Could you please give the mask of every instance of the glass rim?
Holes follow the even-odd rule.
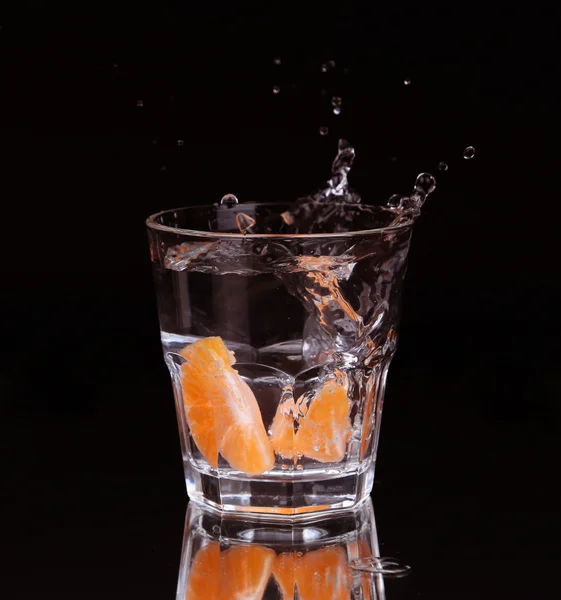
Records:
[[[405,230],[413,225],[418,215],[411,214],[411,219],[404,223],[384,227],[344,232],[317,233],[241,233],[217,232],[175,227],[159,223],[155,220],[162,215],[179,211],[208,209],[214,205],[196,205],[191,207],[185,206],[159,211],[146,218],[145,223],[148,228],[169,233],[214,239],[261,239],[265,238],[282,239],[354,238],[372,234],[380,234]],[[265,203],[256,202],[254,203],[240,203],[234,206],[286,206],[287,203],[277,202]],[[367,206],[376,207],[375,205],[361,204],[359,206]]]

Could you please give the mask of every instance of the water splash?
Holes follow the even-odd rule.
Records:
[[[398,578],[408,575],[411,569],[410,566],[400,563],[397,559],[388,557],[376,557],[372,556],[353,560],[349,565],[351,569],[361,572],[376,574],[380,574],[385,576]]]
[[[355,156],[355,148],[347,141],[341,138],[338,143],[338,152],[332,164],[331,171],[331,179],[327,182],[327,186],[312,196],[312,199],[317,202],[325,202],[326,200],[334,198],[344,202],[349,202],[356,203],[360,202],[360,198],[357,194],[350,191],[348,183],[348,175],[353,164]]]
[[[463,154],[465,160],[466,159],[472,159],[475,155],[475,150],[473,146],[469,146],[467,147],[466,147]]]
[[[239,202],[237,198],[234,194],[225,194],[220,201],[220,204],[227,207],[227,208],[231,208],[238,204]]]

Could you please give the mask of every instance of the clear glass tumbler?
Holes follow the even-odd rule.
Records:
[[[398,219],[392,208],[340,204],[335,218],[305,234],[291,233],[289,205],[271,204],[218,204],[159,212],[147,220],[165,359],[173,380],[188,494],[192,500],[226,511],[296,516],[353,507],[369,496],[372,487],[386,377],[396,344],[402,287],[414,219]]]

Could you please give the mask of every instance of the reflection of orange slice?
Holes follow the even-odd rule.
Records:
[[[222,584],[221,600],[261,600],[265,591],[272,570],[275,557],[275,552],[269,548],[257,545],[233,547],[223,552],[221,557],[222,567],[220,576]],[[211,600],[212,596],[204,599]]]
[[[219,337],[210,337],[198,341],[185,347],[180,354],[188,361],[182,365],[182,384],[185,413],[191,434],[200,451],[209,464],[217,468],[219,451],[231,467],[251,475],[260,474],[273,468],[274,464],[274,455],[267,436],[255,396],[249,387],[232,367],[234,357]]]
[[[295,571],[298,558],[296,553],[283,553],[276,557],[273,569],[273,573],[281,593],[282,600],[294,600],[295,591],[296,573]]]
[[[187,582],[185,600],[209,600],[218,598],[219,587],[220,583],[220,548],[218,543],[212,541],[198,551],[191,565]]]
[[[350,600],[350,584],[347,566],[347,557],[344,548],[336,546],[324,548],[306,554],[299,559],[296,569],[296,583],[300,600],[316,600],[326,598],[333,600]]]
[[[352,434],[351,422],[349,416],[351,406],[347,396],[347,385],[338,381],[332,380],[325,382],[309,405],[305,415],[299,417],[299,430],[294,434],[294,416],[280,406],[271,427],[271,440],[274,450],[282,456],[288,458],[298,455],[303,455],[321,462],[339,462],[344,458],[347,444]]]

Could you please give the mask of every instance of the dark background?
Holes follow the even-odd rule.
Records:
[[[229,191],[246,200],[286,200],[307,193],[327,179],[338,135],[349,137],[358,149],[352,181],[367,201],[382,202],[394,192],[409,192],[417,172],[432,171],[438,186],[416,228],[412,247],[399,351],[391,368],[373,497],[384,554],[397,555],[414,568],[411,577],[388,585],[387,598],[501,598],[554,597],[561,587],[556,576],[561,565],[558,479],[561,431],[559,343],[559,32],[552,15],[537,11],[478,12],[467,2],[448,11],[398,9],[285,6],[272,9],[139,5],[59,7],[37,1],[0,21],[2,243],[0,413],[2,590],[11,598],[174,598],[186,502],[171,389],[160,351],[156,308],[143,220],[150,212],[185,204],[214,202]],[[343,96],[343,115],[334,118],[319,93],[326,78],[329,92]],[[335,59],[338,69],[322,80],[320,64]],[[473,161],[461,158],[468,144],[477,150]],[[330,135],[320,138],[317,127],[328,124]],[[448,172],[437,172],[438,161],[449,163]]]

